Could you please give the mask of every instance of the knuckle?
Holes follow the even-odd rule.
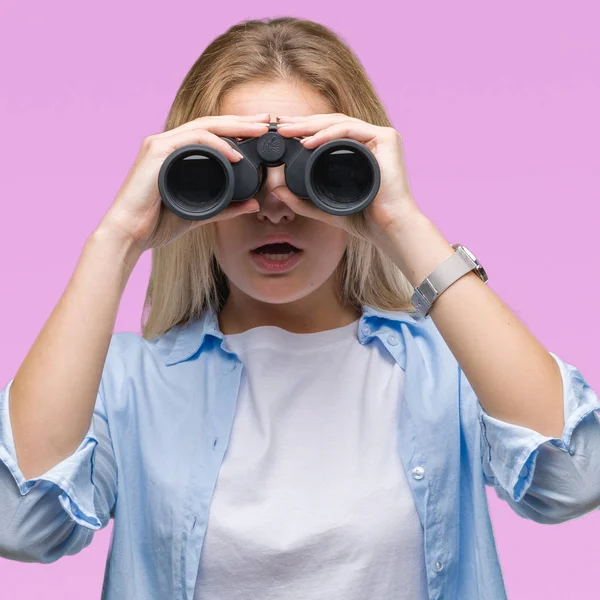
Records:
[[[399,136],[399,134],[396,129],[390,126],[384,128],[384,131],[387,136],[392,140]]]
[[[144,138],[142,145],[144,149],[150,152],[154,152],[158,148],[159,148],[161,144],[161,140],[159,136],[155,134],[148,136]]]
[[[210,135],[206,128],[206,127],[203,126],[193,127],[192,131],[197,137],[202,138],[207,137],[205,136]]]
[[[142,141],[142,145],[143,147],[147,147],[151,144],[152,140],[155,136],[153,135],[147,135]]]

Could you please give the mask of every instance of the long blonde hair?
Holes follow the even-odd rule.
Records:
[[[267,20],[248,20],[234,25],[210,44],[192,66],[180,86],[165,123],[165,132],[201,116],[218,115],[222,98],[236,86],[250,82],[284,81],[304,84],[321,94],[334,111],[381,126],[390,126],[390,121],[360,61],[340,37],[324,26],[308,20],[287,17]],[[150,339],[163,334],[175,325],[188,322],[199,317],[206,308],[220,310],[229,294],[227,281],[215,258],[214,224],[209,223],[183,235],[167,245],[152,249],[152,268],[144,305],[142,332],[144,338]],[[341,298],[344,304],[358,307],[362,304],[385,310],[414,310],[410,301],[412,286],[391,260],[364,237],[365,215],[360,213],[349,218],[352,230],[346,251],[338,267]]]

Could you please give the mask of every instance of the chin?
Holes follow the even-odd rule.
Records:
[[[272,290],[253,290],[249,295],[255,300],[269,304],[287,304],[301,300],[310,294],[310,290],[296,290],[288,292],[276,292]]]
[[[240,288],[245,294],[258,301],[271,304],[284,304],[294,302],[302,299],[311,294],[318,287],[308,282],[300,282],[289,277],[271,277],[267,280],[248,282],[249,284]]]

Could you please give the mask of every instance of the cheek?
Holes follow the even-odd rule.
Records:
[[[242,239],[241,233],[232,221],[215,222],[215,234],[214,238],[215,242],[214,250],[216,259],[222,270],[229,276],[239,271],[240,265],[239,255],[241,251],[241,245],[239,241]]]
[[[314,230],[312,246],[323,255],[328,254],[341,257],[345,251],[348,241],[348,234],[339,228],[320,223],[321,226]]]
[[[322,234],[319,241],[315,243],[312,254],[317,264],[316,267],[319,271],[325,270],[330,271],[334,270],[341,259],[345,251],[347,243],[345,237],[335,234],[333,235],[328,231]]]
[[[338,266],[344,254],[347,244],[347,237],[344,231],[337,228],[323,227],[319,231],[313,238],[303,271],[304,276],[310,281],[311,285],[318,287],[326,281],[331,276]]]

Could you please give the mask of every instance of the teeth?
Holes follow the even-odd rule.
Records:
[[[295,253],[293,252],[288,252],[290,253],[282,254],[276,254],[260,253],[265,257],[270,260],[284,260],[288,258]]]

